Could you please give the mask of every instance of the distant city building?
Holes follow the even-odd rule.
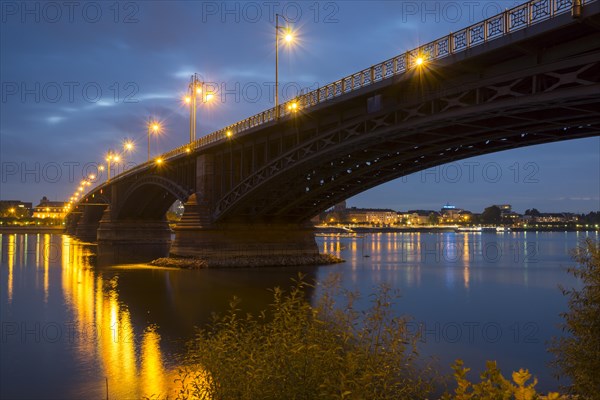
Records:
[[[462,209],[450,204],[445,204],[441,209],[440,213],[441,223],[446,224],[454,224],[460,222],[464,222],[463,219],[465,211]]]
[[[443,224],[464,224],[473,222],[474,217],[472,212],[462,209],[450,204],[446,204],[441,208],[440,215],[440,222]]]
[[[325,216],[325,221],[331,223],[371,224],[388,225],[397,224],[399,220],[397,212],[390,209],[382,209],[358,208],[354,207],[348,208],[346,206],[346,201],[338,204]]]
[[[442,214],[443,212],[457,209],[457,207],[448,203],[446,205],[442,206],[441,210]]]
[[[0,217],[10,217],[23,218],[30,217],[32,212],[32,202],[23,202],[19,200],[0,200]]]
[[[398,223],[398,215],[396,211],[389,209],[364,209],[352,207],[353,208],[346,209],[345,216],[345,222],[389,225]]]
[[[431,225],[433,218],[437,221],[440,217],[440,213],[432,210],[411,210],[399,213],[399,217],[408,225]]]
[[[500,208],[501,214],[501,218],[506,221],[509,220],[513,222],[518,222],[521,218],[522,216],[512,211],[512,206],[509,204],[497,204],[493,206]]]
[[[495,206],[499,208],[502,212],[504,212],[508,213],[512,211],[512,206],[509,204],[497,204],[493,206]]]
[[[45,195],[40,201],[40,203],[34,208],[33,213],[33,217],[43,219],[47,218],[60,219],[64,218],[66,214],[66,208],[67,202],[53,201],[48,200]]]
[[[576,214],[566,213],[541,213],[540,215],[535,217],[535,221],[541,223],[558,223],[577,222],[579,218]]]
[[[505,222],[516,223],[521,222],[523,219],[523,215],[520,214],[513,211],[509,211],[511,212],[502,212],[501,215]]]
[[[566,222],[581,222],[582,220],[582,216],[574,213],[563,213],[564,219],[565,217]]]

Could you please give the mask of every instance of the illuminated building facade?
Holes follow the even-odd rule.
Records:
[[[33,217],[36,218],[47,219],[45,218],[62,219],[66,216],[66,209],[67,203],[58,201],[49,201],[45,195],[40,201],[40,203],[34,208],[33,213]]]

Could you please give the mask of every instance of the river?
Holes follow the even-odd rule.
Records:
[[[569,252],[588,236],[599,241],[599,232],[508,232],[504,233],[380,233],[357,237],[318,237],[317,242],[321,251],[338,255],[347,261],[341,264],[315,267],[202,270],[180,270],[152,267],[144,264],[105,266],[96,266],[96,246],[79,242],[65,235],[45,234],[0,234],[0,273],[1,363],[0,398],[59,398],[63,399],[104,398],[123,399],[154,395],[174,397],[176,375],[185,354],[185,342],[194,335],[194,326],[205,326],[213,313],[225,311],[232,296],[241,297],[244,310],[253,311],[265,310],[271,299],[270,287],[288,285],[299,271],[318,283],[337,273],[343,288],[361,291],[365,303],[378,286],[385,284],[401,293],[393,308],[398,314],[411,316],[410,330],[421,332],[420,353],[424,360],[434,357],[445,374],[453,360],[460,358],[475,371],[481,371],[487,359],[497,360],[506,377],[517,368],[527,368],[539,378],[538,390],[555,390],[559,386],[547,364],[551,357],[546,351],[547,341],[559,333],[560,313],[566,311],[566,300],[557,285],[577,286],[578,282],[565,272],[566,268],[573,265]],[[313,298],[319,295],[319,290],[309,293]]]

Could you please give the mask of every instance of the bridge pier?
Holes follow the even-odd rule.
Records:
[[[75,236],[78,223],[79,220],[81,216],[81,213],[77,212],[71,212],[66,219],[65,228],[65,233],[72,236]]]
[[[86,205],[83,212],[78,220],[76,229],[75,230],[75,236],[82,241],[93,242],[97,240],[97,230],[104,211],[107,206],[105,205]]]
[[[138,219],[116,220],[111,219],[111,212],[108,208],[104,213],[97,230],[98,256],[101,264],[109,264],[129,262],[145,262],[168,255],[171,242],[172,232],[166,219],[156,220],[142,220]]]
[[[197,257],[209,260],[218,260],[240,258],[261,258],[282,257],[291,259],[309,256],[317,256],[319,253],[314,236],[313,227],[291,224],[261,224],[230,223],[226,224],[215,224],[205,227],[175,226],[175,238],[170,251],[171,255],[178,257]]]
[[[207,260],[226,260],[238,258],[286,258],[290,260],[308,256],[316,257],[319,253],[314,236],[312,225],[286,224],[248,223],[244,222],[230,223],[211,223],[209,202],[205,198],[192,194],[185,204],[185,211],[181,221],[174,227],[175,239],[171,247],[170,254],[176,257],[195,257]]]

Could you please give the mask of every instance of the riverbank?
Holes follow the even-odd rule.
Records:
[[[375,233],[437,233],[456,232],[458,227],[451,226],[447,227],[441,226],[434,226],[430,227],[351,227],[348,229],[337,227],[315,227],[315,233],[320,234],[332,234],[349,233],[351,232],[360,234]],[[566,227],[516,227],[508,228],[503,231],[498,231],[498,233],[522,232],[595,232],[600,230],[597,228],[586,228],[582,227],[578,228]]]
[[[32,226],[0,226],[0,234],[14,234],[18,233],[35,234],[44,234],[48,233],[53,234],[59,234],[64,233],[65,227],[60,225],[54,226],[38,226],[34,225]]]
[[[188,269],[225,268],[248,268],[261,267],[284,266],[297,266],[324,265],[341,263],[346,261],[338,257],[328,254],[317,254],[319,255],[291,256],[274,256],[252,257],[236,257],[205,259],[201,258],[191,258],[171,257],[159,258],[149,263],[154,266],[173,267]]]

